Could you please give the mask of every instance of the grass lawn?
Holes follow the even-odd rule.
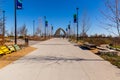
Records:
[[[119,48],[120,50],[120,46],[112,46],[115,48]]]
[[[112,64],[118,67],[119,69],[120,67],[120,56],[113,55],[109,55],[107,54],[105,55],[100,55],[102,58],[108,61]]]
[[[118,67],[119,69],[120,67],[120,56],[107,54],[103,54],[99,55],[99,56],[108,61],[112,64]],[[96,49],[94,50],[90,50],[91,52],[96,53],[99,51]]]

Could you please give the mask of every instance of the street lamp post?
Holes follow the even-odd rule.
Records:
[[[51,23],[51,37],[53,37],[53,27]]]
[[[69,21],[69,39],[71,36],[71,21]]]
[[[66,38],[68,38],[68,28],[66,28]]]
[[[16,3],[17,0],[14,0],[14,11],[15,23],[15,44],[17,44],[17,22],[16,11],[17,7],[16,9],[17,4],[16,6],[17,1]]]
[[[79,23],[78,16],[78,12],[79,8],[76,8],[77,12],[77,42],[78,40],[78,25],[79,27],[78,21]]]
[[[48,21],[46,20],[46,16],[44,16],[45,22],[45,40],[46,38],[47,33]]]
[[[70,35],[71,26],[69,21],[68,28],[69,36],[68,36],[70,39],[71,33]]]
[[[3,44],[5,41],[5,11],[3,9]]]
[[[45,40],[46,38],[46,16],[44,16],[45,24]]]
[[[35,34],[35,20],[33,20],[33,37]]]

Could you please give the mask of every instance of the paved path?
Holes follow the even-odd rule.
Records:
[[[40,42],[41,41],[37,41],[29,40],[29,44],[30,46],[36,44]],[[25,40],[23,39],[17,39],[17,42],[21,44],[25,44]],[[14,42],[14,41],[13,40],[13,42]]]
[[[53,39],[46,41],[38,43],[39,44],[34,45],[34,47],[39,48],[35,51],[34,51],[28,55],[16,61],[0,70],[0,80],[120,80],[120,70],[110,64],[109,62],[105,61],[96,55],[86,50],[81,50],[79,47],[75,46],[67,41],[68,40],[58,39]]]

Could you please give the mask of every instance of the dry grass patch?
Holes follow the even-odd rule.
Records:
[[[11,53],[12,54],[8,54],[0,57],[0,68],[2,68],[6,66],[14,61],[15,61],[24,56],[35,50],[37,48],[31,47],[27,47],[19,51]]]
[[[92,51],[90,52],[97,54],[98,53],[98,49],[89,50]]]

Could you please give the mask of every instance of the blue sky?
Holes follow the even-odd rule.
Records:
[[[99,21],[95,18],[98,18],[99,19],[101,15],[99,10],[103,8],[104,8],[103,0],[23,0],[23,9],[17,11],[17,27],[21,27],[25,23],[28,29],[28,34],[32,34],[33,32],[33,20],[35,20],[35,25],[37,28],[40,24],[42,28],[44,31],[44,26],[43,19],[45,15],[49,23],[49,27],[52,24],[54,27],[54,32],[57,28],[62,27],[63,29],[67,29],[66,28],[69,23],[70,20],[71,22],[71,27],[75,27],[73,25],[73,14],[77,13],[76,12],[76,7],[79,7],[79,20],[81,19],[82,15],[82,14],[85,10],[90,18],[91,26],[91,27],[88,33],[90,35],[97,33],[100,34],[109,34],[108,32],[101,27],[100,28]],[[14,0],[2,0],[3,2],[0,7],[6,11],[6,29],[10,31],[13,30],[14,32]],[[80,23],[79,25],[79,34],[80,32]]]

